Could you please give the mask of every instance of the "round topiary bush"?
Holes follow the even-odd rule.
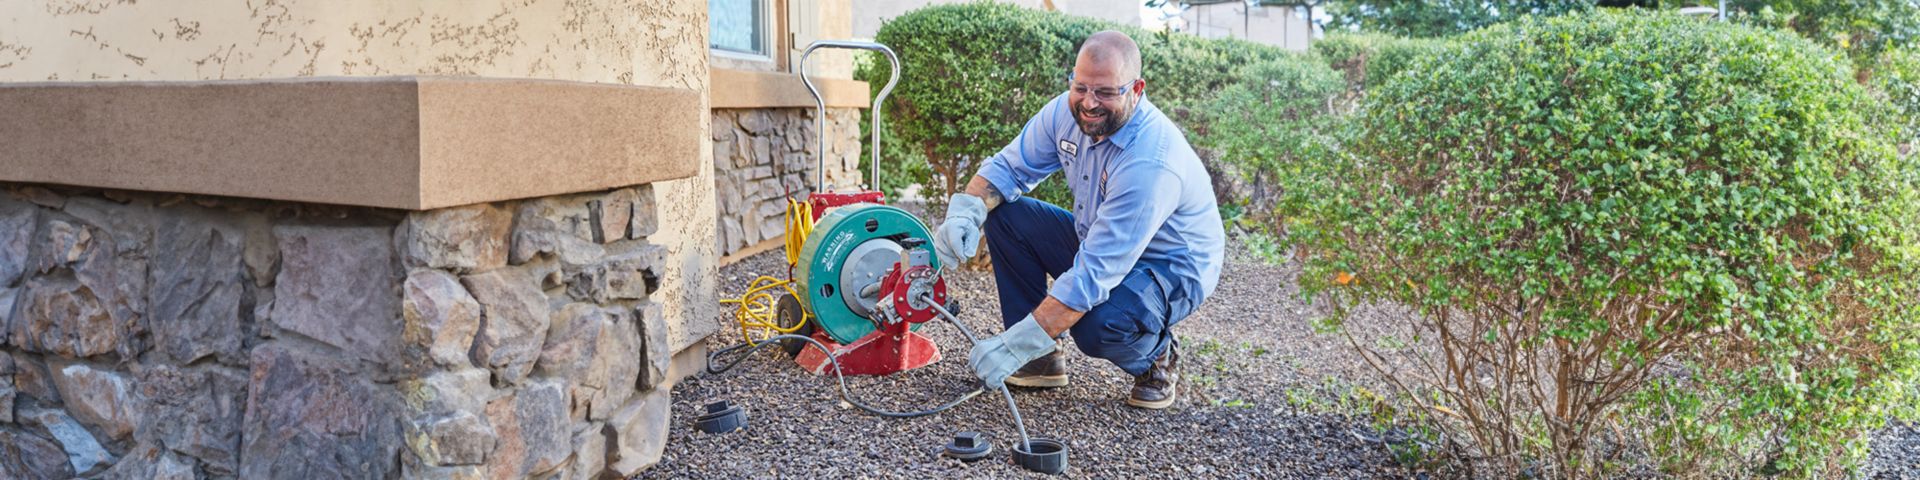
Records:
[[[903,63],[900,80],[882,110],[888,157],[907,159],[923,158],[930,168],[907,171],[914,176],[890,184],[922,183],[930,189],[924,194],[937,202],[965,185],[982,163],[1008,144],[1047,102],[1065,92],[1079,44],[1089,35],[1108,28],[1126,33],[1140,46],[1147,98],[1185,128],[1194,129],[1196,120],[1188,112],[1234,81],[1238,67],[1291,55],[1281,48],[1233,39],[1206,39],[1185,35],[1156,34],[1136,27],[989,1],[923,7],[887,21],[876,33],[876,40],[893,48]],[[885,60],[864,62],[854,76],[869,83],[876,94],[889,76]],[[1072,201],[1063,182],[1046,181],[1029,196],[1064,206]]]
[[[1883,423],[1912,387],[1920,354],[1920,178],[1920,166],[1898,156],[1871,118],[1870,99],[1833,52],[1787,33],[1638,11],[1608,11],[1511,23],[1468,34],[1370,91],[1356,136],[1343,151],[1292,176],[1281,206],[1309,293],[1330,296],[1335,326],[1357,304],[1388,301],[1418,310],[1407,324],[1420,338],[1403,353],[1363,349],[1378,366],[1406,353],[1411,374],[1396,377],[1412,401],[1485,462],[1516,470],[1540,468],[1552,476],[1584,477],[1639,459],[1676,473],[1745,476],[1784,471],[1803,476],[1841,476],[1864,452],[1862,433]]]

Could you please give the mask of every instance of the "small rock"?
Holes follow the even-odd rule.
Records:
[[[763,135],[773,131],[776,125],[774,120],[769,112],[765,110],[754,109],[740,112],[739,117],[739,124],[741,128],[754,135]]]
[[[34,399],[42,405],[59,405],[61,401],[57,390],[53,383],[51,374],[45,364],[33,356],[20,352],[15,352],[10,357],[14,369],[13,383],[18,392]]]
[[[115,460],[87,430],[65,413],[58,410],[46,409],[20,413],[25,422],[46,432],[58,442],[73,472],[80,476],[87,476],[105,469],[113,464]]]
[[[515,265],[524,263],[539,255],[550,254],[571,265],[582,265],[593,261],[604,255],[602,247],[594,241],[594,230],[600,226],[594,220],[589,204],[594,195],[568,195],[538,198],[522,202],[516,210],[509,262]]]
[[[134,396],[128,382],[121,374],[107,370],[99,370],[84,364],[70,364],[57,369],[53,377],[54,382],[68,409],[76,419],[102,433],[112,440],[126,439],[141,422],[139,406],[142,402]]]
[[[138,374],[138,392],[149,403],[142,415],[144,420],[136,434],[136,438],[145,438],[146,432],[156,433],[161,443],[169,449],[199,459],[211,474],[232,475],[238,472],[242,425],[249,379],[244,374],[223,368],[196,368],[191,370],[171,366],[160,365],[140,370]]]
[[[611,316],[611,324],[603,328],[597,339],[596,356],[582,382],[588,387],[576,387],[575,402],[587,404],[588,409],[586,417],[591,420],[607,420],[630,398],[636,393],[636,387],[640,385],[643,363],[647,362],[642,353],[645,346],[635,314],[624,313]],[[588,393],[584,398],[580,393]]]
[[[270,315],[273,325],[346,350],[351,358],[370,360],[390,360],[398,356],[395,347],[402,333],[400,297],[393,292],[393,286],[401,282],[401,275],[396,265],[389,230],[376,227],[336,227],[283,225],[274,229],[282,260],[282,267],[275,281],[274,305]]]
[[[551,321],[547,297],[539,290],[536,281],[515,270],[501,269],[462,278],[462,282],[481,306],[483,318],[471,355],[475,365],[492,370],[503,383],[515,384],[527,376],[541,352]]]
[[[568,276],[568,294],[577,299],[603,304],[612,303],[617,300],[645,300],[649,294],[658,289],[660,278],[659,270],[666,261],[667,251],[663,246],[645,245],[626,252],[611,255],[592,264],[572,271]]]
[[[445,269],[460,273],[484,271],[505,265],[508,257],[508,236],[514,216],[502,209],[485,203],[420,212],[411,212],[396,231],[397,246],[407,267]]]
[[[45,188],[36,186],[25,186],[17,188],[10,188],[9,193],[12,197],[30,202],[34,204],[53,209],[62,209],[67,201],[66,197]]]
[[[121,341],[121,330],[94,290],[74,279],[61,277],[37,277],[28,282],[23,293],[18,294],[13,317],[9,323],[9,343],[27,352],[55,354],[70,358],[82,358],[114,352]]]
[[[632,207],[631,221],[628,234],[629,238],[640,239],[649,237],[658,231],[657,208],[652,184],[635,187],[635,197]]]
[[[600,478],[600,474],[606,469],[605,460],[608,432],[604,424],[595,422],[573,435],[572,448],[575,458],[568,468],[566,478],[583,480]]]
[[[21,274],[26,270],[30,244],[39,215],[38,209],[9,202],[0,202],[0,288],[15,285]]]
[[[435,467],[484,464],[488,453],[494,449],[497,437],[492,427],[485,420],[466,411],[457,411],[450,415],[423,417],[410,422],[406,433],[408,445],[424,465]]]
[[[399,412],[391,399],[343,362],[269,342],[253,350],[251,379],[243,422],[244,430],[239,476],[243,478],[383,478],[394,474],[403,444]]]
[[[437,270],[418,270],[409,275],[403,286],[404,339],[411,348],[426,351],[431,360],[441,366],[459,368],[470,366],[469,352],[481,322],[481,306],[461,285],[458,279],[447,273]]]
[[[247,216],[243,220],[246,229],[243,261],[249,276],[257,287],[270,287],[277,274],[280,258],[275,236],[272,232],[273,224],[262,216]]]
[[[0,426],[0,478],[14,479],[55,478],[74,478],[74,472],[66,454],[59,445],[22,430]]]
[[[546,381],[528,385],[516,397],[515,411],[520,420],[520,434],[527,444],[527,448],[524,474],[532,476],[544,475],[564,466],[571,453],[570,432],[568,416],[568,397],[564,381]]]
[[[482,412],[495,392],[489,381],[490,372],[480,369],[464,369],[456,371],[437,372],[420,379],[401,382],[400,390],[409,411],[437,415],[451,415],[457,412]]]
[[[238,363],[243,341],[240,305],[243,292],[243,262],[246,230],[242,226],[209,214],[186,213],[169,216],[156,233],[150,266],[152,309],[149,321],[157,347],[177,364],[185,365],[209,355],[226,354],[230,363]]]
[[[614,432],[606,461],[616,474],[627,477],[658,463],[662,456],[667,438],[671,401],[666,389],[657,389],[633,398],[609,420],[608,425]]]
[[[13,383],[13,377],[10,375],[0,375],[0,424],[5,424],[14,423],[14,406],[16,394],[16,389]],[[4,355],[0,355],[0,359],[4,359],[9,358]]]
[[[639,199],[637,193],[633,188],[619,188],[611,191],[589,202],[590,215],[595,221],[593,235],[593,239],[599,243],[609,243],[626,239],[633,219],[635,202]]]
[[[635,326],[641,336],[641,346],[644,352],[638,387],[643,390],[654,389],[664,385],[667,379],[672,359],[672,352],[667,324],[662,305],[656,302],[648,302],[635,309]]]
[[[191,460],[183,460],[173,453],[150,445],[140,445],[102,474],[101,478],[164,480],[196,480],[196,475]]]

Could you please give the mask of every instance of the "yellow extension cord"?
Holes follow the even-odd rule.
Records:
[[[813,319],[811,313],[802,309],[802,320],[785,328],[778,325],[777,289],[797,298],[799,294],[793,287],[791,278],[784,280],[769,276],[760,276],[750,283],[746,292],[738,298],[722,299],[720,304],[737,304],[734,314],[743,337],[749,346],[757,345],[760,340],[774,335],[794,333]],[[804,243],[814,226],[810,204],[798,202],[789,197],[784,250],[789,271],[797,264]]]

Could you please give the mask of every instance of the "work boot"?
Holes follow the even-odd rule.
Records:
[[[1005,380],[1006,384],[1014,386],[1038,388],[1048,388],[1065,386],[1068,380],[1064,355],[1059,350],[1055,351],[1029,362],[1015,372]]]
[[[1148,409],[1163,409],[1169,407],[1177,398],[1176,385],[1178,380],[1177,367],[1177,342],[1159,358],[1155,360],[1146,373],[1136,376],[1133,388],[1126,403],[1131,406]]]

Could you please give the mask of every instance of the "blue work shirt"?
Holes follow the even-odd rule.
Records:
[[[1064,174],[1074,198],[1073,215],[1080,246],[1071,268],[1054,280],[1048,294],[1074,310],[1086,312],[1106,301],[1110,291],[1126,277],[1140,259],[1167,261],[1174,281],[1199,286],[1199,297],[1191,299],[1196,306],[1217,287],[1224,255],[1224,232],[1210,176],[1178,127],[1142,95],[1129,122],[1108,138],[1095,143],[1078,128],[1066,93],[1049,102],[1026,126],[1014,141],[984,163],[977,175],[987,180],[1009,202],[1018,199],[1056,171]]]

